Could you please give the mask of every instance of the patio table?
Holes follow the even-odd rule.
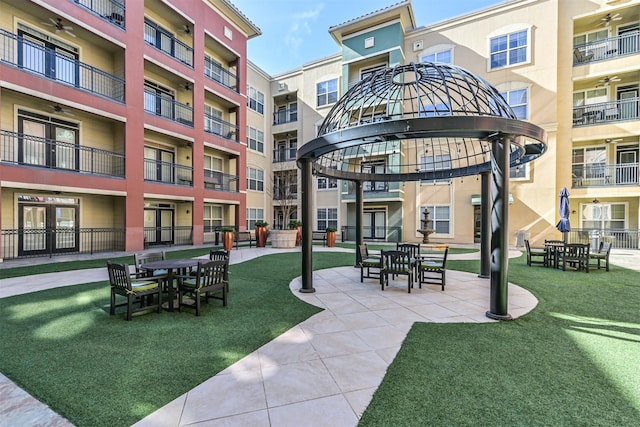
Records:
[[[563,253],[565,249],[565,242],[557,242],[553,241],[551,242],[545,242],[545,247],[547,254],[547,267],[559,268],[559,262]]]
[[[201,260],[197,259],[176,259],[170,260],[160,260],[146,263],[140,266],[140,268],[148,271],[159,270],[167,270],[168,294],[169,301],[168,306],[168,311],[174,311],[175,293],[173,281],[175,271],[180,271],[184,273],[186,269],[196,267]]]

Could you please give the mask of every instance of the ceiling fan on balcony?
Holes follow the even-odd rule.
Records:
[[[58,104],[54,104],[50,106],[54,113],[61,114],[65,114],[70,116],[74,116],[73,112],[72,111],[62,107]]]
[[[623,138],[608,138],[603,141],[608,144],[613,143],[617,143],[623,141]]]
[[[618,13],[613,14],[615,15],[611,15],[611,13],[607,13],[604,17],[599,20],[602,21],[598,24],[604,26],[610,26],[612,21],[617,21],[622,19],[622,16]]]
[[[191,33],[191,28],[187,25],[185,24],[179,29],[177,31],[182,33],[186,35],[190,35]]]
[[[72,32],[74,28],[68,25],[63,25],[61,17],[56,19],[50,17],[49,20],[52,22],[40,22],[44,25],[52,27],[55,27],[55,33],[58,34],[61,32],[65,32],[68,35],[75,38],[77,36]]]
[[[595,87],[605,87],[609,85],[610,84],[608,83],[621,81],[621,80],[618,76],[608,77],[610,76],[606,76],[599,80],[600,83]]]

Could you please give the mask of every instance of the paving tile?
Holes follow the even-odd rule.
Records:
[[[273,408],[269,409],[270,418],[272,427],[356,427],[358,423],[358,418],[349,404],[346,398],[341,394]]]

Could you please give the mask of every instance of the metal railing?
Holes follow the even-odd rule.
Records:
[[[57,169],[74,172],[119,177],[125,177],[125,155],[100,149],[17,133],[1,129],[0,133],[1,147],[1,161],[21,165]]]
[[[636,54],[640,52],[640,32],[631,32],[626,34],[590,42],[574,46],[574,66],[587,64],[593,62],[608,60],[624,56]]]
[[[572,187],[577,188],[602,186],[635,185],[639,185],[638,176],[638,163],[630,163],[626,164],[604,165],[572,165]]]
[[[366,241],[375,241],[398,242],[402,241],[402,227],[389,227],[385,226],[377,227],[369,227],[365,226],[363,229],[363,239]],[[341,229],[341,241],[356,241],[356,226],[343,226]]]
[[[234,142],[239,142],[239,127],[236,125],[205,113],[204,116],[204,132],[215,135]]]
[[[208,78],[228,88],[238,92],[238,80],[236,75],[225,69],[219,64],[213,61],[209,58],[205,56],[205,66],[204,75]]]
[[[288,185],[274,185],[273,196],[273,200],[296,200],[298,197],[297,184],[290,184]]]
[[[283,110],[279,110],[273,113],[273,125],[288,123],[297,121],[297,109],[292,109],[288,108]]]
[[[91,254],[103,252],[125,251],[125,230],[117,228],[82,228],[78,229],[62,228],[24,229],[5,229],[1,230],[2,240],[2,258],[6,260],[20,258],[49,256],[75,254]]]
[[[296,161],[296,156],[297,148],[289,148],[279,147],[273,149],[273,162],[279,162]]]
[[[640,230],[636,229],[572,229],[568,234],[568,243],[590,243],[592,251],[597,250],[601,241],[611,242],[613,248],[624,249],[640,249]]]
[[[145,100],[144,105],[145,112],[147,112],[190,127],[193,127],[193,108],[190,106],[179,102],[168,96],[146,89],[144,91]]]
[[[144,243],[145,247],[165,245],[165,246],[182,245],[188,245],[193,244],[193,226],[173,226],[171,227],[144,227]]]
[[[125,14],[125,6],[121,2],[114,0],[73,0],[73,2],[89,10],[96,15],[118,27],[125,28],[125,24],[124,20]]]
[[[67,85],[120,102],[124,102],[124,89],[125,83],[123,79],[77,60],[66,55],[61,54],[52,49],[43,47],[37,44],[33,43],[5,30],[0,30],[0,61],[26,71],[59,83]],[[50,60],[56,64],[53,68],[44,65]]]
[[[626,99],[586,105],[573,108],[573,126],[576,127],[631,120],[638,120],[639,116],[640,97]]]
[[[191,167],[169,162],[158,161],[153,159],[144,159],[144,177],[145,181],[159,182],[169,184],[188,186],[193,186],[193,168]]]
[[[152,46],[156,49],[164,53],[193,68],[193,48],[180,41],[167,31],[152,22],[145,20],[144,27],[144,39],[146,43]]]
[[[231,192],[239,192],[238,185],[239,180],[238,176],[210,170],[204,170],[204,187],[208,189]]]

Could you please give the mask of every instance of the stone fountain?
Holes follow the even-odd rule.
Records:
[[[423,213],[424,217],[425,218],[421,220],[422,224],[422,229],[418,229],[417,231],[423,235],[422,243],[426,244],[429,243],[429,235],[435,232],[435,230],[430,228],[430,223],[431,225],[432,220],[428,219],[430,214],[428,209],[425,209]]]

